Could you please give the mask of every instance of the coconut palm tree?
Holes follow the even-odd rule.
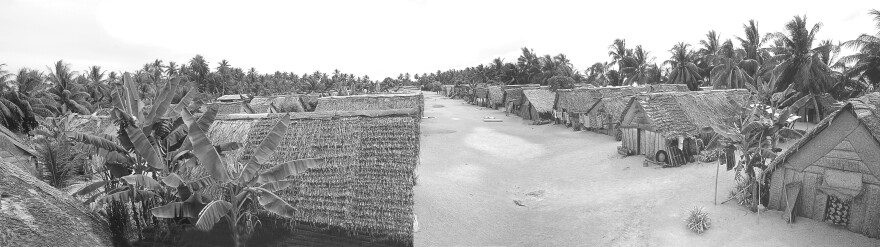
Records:
[[[110,102],[111,97],[110,92],[111,92],[110,87],[105,78],[104,79],[106,71],[103,71],[100,66],[95,65],[88,68],[85,73],[88,81],[86,85],[86,90],[89,94],[92,102],[102,106],[108,106]]]
[[[181,66],[181,72],[188,71],[191,79],[195,81],[203,92],[207,92],[211,89],[213,89],[213,85],[207,85],[208,74],[210,73],[210,69],[204,57],[200,55],[197,55],[189,61],[189,66],[187,67]]]
[[[699,68],[694,63],[697,57],[695,52],[690,49],[690,45],[683,42],[678,42],[673,48],[669,50],[672,55],[669,60],[664,61],[663,65],[671,66],[671,70],[668,75],[670,83],[677,84],[686,84],[691,91],[695,91],[699,90],[700,80]]]
[[[704,81],[708,81],[709,74],[715,65],[716,67],[715,61],[721,44],[717,32],[711,29],[706,35],[706,39],[700,41],[699,43],[701,47],[697,52],[699,57],[696,63],[700,69],[701,75]]]
[[[817,94],[827,92],[832,85],[831,70],[823,60],[822,51],[829,48],[822,46],[813,48],[816,35],[821,28],[822,23],[816,23],[808,30],[806,17],[796,16],[785,25],[785,32],[779,32],[769,35],[782,44],[774,52],[773,61],[776,65],[771,72],[772,80],[776,81],[776,90],[781,92],[791,85],[794,85],[794,89],[799,92]]]
[[[52,83],[52,87],[47,91],[55,95],[53,97],[61,106],[61,113],[69,111],[84,114],[91,114],[90,104],[87,100],[89,95],[85,90],[84,86],[75,82],[75,73],[70,70],[69,65],[63,62],[63,60],[60,60],[55,63],[54,68],[48,68],[52,72],[47,76],[47,80]]]
[[[623,83],[629,85],[636,83],[643,85],[655,82],[651,80],[655,74],[659,74],[659,71],[655,70],[655,66],[652,66],[654,58],[650,56],[650,52],[644,50],[641,45],[637,45],[632,52],[631,56],[624,57],[621,62],[625,66],[621,71],[628,76]]]
[[[177,73],[179,72],[177,63],[173,61],[170,61],[165,71],[167,77],[173,77],[179,74]]]
[[[520,72],[518,81],[527,84],[537,82],[532,79],[537,76],[542,72],[541,67],[541,63],[540,59],[534,52],[534,51],[526,47],[521,47],[522,53],[517,60],[518,71]]]
[[[626,43],[625,39],[615,39],[613,43],[609,46],[609,50],[608,54],[613,60],[608,64],[611,66],[618,65],[618,71],[622,71],[624,66],[622,63],[625,57],[628,57],[632,55],[632,50],[626,48]],[[610,81],[611,84],[616,86],[621,84],[623,78],[617,76],[615,81]]]
[[[744,59],[752,59],[757,61],[763,65],[765,56],[762,50],[763,45],[767,38],[768,37],[762,38],[758,28],[758,23],[754,20],[749,20],[748,24],[744,24],[743,26],[745,37],[735,37],[739,40],[743,50],[745,51]]]
[[[851,64],[851,67],[844,72],[847,77],[855,77],[863,79],[876,88],[880,85],[880,11],[873,9],[868,13],[873,15],[878,31],[875,35],[862,34],[856,39],[844,42],[842,45],[844,47],[859,50],[854,54],[842,57],[840,61],[846,64]]]
[[[755,71],[759,65],[757,61],[752,59],[743,59],[744,52],[737,52],[734,48],[732,41],[728,39],[721,46],[716,57],[716,66],[710,71],[710,81],[715,89],[725,89],[746,88],[746,83],[753,84],[753,79],[748,71]]]

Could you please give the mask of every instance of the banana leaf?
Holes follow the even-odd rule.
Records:
[[[128,137],[134,145],[134,149],[137,154],[145,160],[146,160],[149,166],[158,169],[165,169],[165,164],[163,160],[159,157],[156,151],[150,142],[147,137],[140,128],[134,125],[129,125],[126,129],[126,133]]]
[[[207,204],[198,215],[198,220],[195,225],[197,229],[204,231],[210,231],[217,222],[223,218],[228,216],[229,212],[232,208],[231,203],[221,200],[216,200]]]
[[[283,180],[289,176],[299,174],[305,172],[310,168],[315,168],[320,167],[323,163],[323,159],[300,159],[281,164],[273,167],[259,174],[257,182],[261,184],[272,183]]]
[[[254,189],[256,189],[258,196],[258,201],[261,206],[268,211],[284,217],[290,218],[295,217],[296,209],[290,205],[278,196],[272,192],[268,190],[259,187]]]
[[[208,139],[203,129],[195,123],[189,124],[188,138],[192,144],[192,153],[198,158],[200,166],[204,166],[209,175],[220,182],[225,182],[229,180],[226,167],[217,151]],[[189,117],[190,121],[192,118],[188,111],[185,110],[180,113],[185,120]]]

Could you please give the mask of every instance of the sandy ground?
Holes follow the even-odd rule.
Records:
[[[431,93],[425,93],[425,118],[422,124],[421,163],[418,169],[419,179],[415,191],[415,209],[420,227],[415,236],[415,246],[880,246],[880,241],[802,217],[794,224],[785,224],[779,211],[766,211],[758,215],[732,203],[713,205],[716,164],[697,163],[675,168],[642,167],[643,156],[621,157],[615,153],[618,143],[612,137],[590,132],[575,132],[560,125],[535,126],[515,116],[505,116],[504,112],[469,105]],[[712,228],[701,236],[687,230],[684,221],[687,210],[697,206],[706,208],[712,221]],[[719,203],[727,198],[728,192],[734,185],[733,174],[722,169],[718,185]],[[498,118],[505,122],[483,122],[482,118],[488,116]]]

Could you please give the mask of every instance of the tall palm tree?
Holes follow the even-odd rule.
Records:
[[[776,90],[781,92],[793,84],[797,92],[817,94],[827,92],[832,85],[831,70],[823,60],[821,51],[828,47],[813,47],[817,32],[821,29],[822,23],[816,23],[808,30],[806,17],[796,16],[785,25],[785,32],[778,32],[770,35],[783,45],[776,50],[772,60],[777,64],[771,72],[772,80],[776,81]]]
[[[207,81],[210,70],[208,64],[202,55],[197,55],[189,61],[189,66],[187,67],[181,66],[181,72],[188,71],[192,80],[194,80],[203,92],[208,92],[209,90],[214,88],[213,85],[208,85]]]
[[[659,71],[655,71],[651,65],[653,62],[654,58],[650,56],[650,52],[644,50],[641,45],[637,45],[630,56],[624,57],[620,63],[624,64],[625,67],[620,70],[627,75],[627,77],[624,82],[627,86],[635,83],[642,85],[649,84],[655,73],[659,73]]]
[[[764,58],[762,50],[763,45],[767,38],[768,37],[762,38],[758,28],[758,23],[754,20],[749,20],[748,24],[744,24],[743,26],[745,37],[735,37],[739,40],[743,50],[745,51],[745,55],[744,59],[752,59],[757,61],[761,64],[765,63],[764,62]]]
[[[671,70],[668,75],[669,81],[674,84],[686,84],[691,91],[695,91],[699,90],[700,80],[699,68],[695,64],[696,56],[695,52],[689,49],[690,45],[683,42],[679,42],[669,51],[672,55],[670,59],[663,62],[663,64],[671,67]]]
[[[737,53],[733,45],[731,40],[727,39],[721,46],[717,54],[716,61],[716,66],[710,71],[710,81],[715,89],[724,89],[747,88],[746,84],[752,84],[753,79],[749,71],[757,70],[758,64],[756,60],[752,59],[742,59],[745,52]]]
[[[700,68],[701,76],[704,80],[708,79],[710,72],[716,64],[715,63],[716,57],[720,48],[721,43],[720,42],[719,37],[716,31],[712,30],[706,34],[706,39],[700,41],[699,43],[701,47],[698,51],[698,55],[699,57],[696,63],[699,68]]]
[[[85,90],[84,86],[75,82],[75,73],[71,71],[68,64],[64,63],[63,60],[60,60],[54,64],[54,68],[49,68],[50,74],[47,76],[47,80],[52,83],[52,86],[48,91],[56,96],[52,96],[61,106],[61,111],[64,112],[68,111],[83,114],[91,114],[90,105],[88,101],[89,94]]]
[[[521,47],[522,53],[517,60],[517,66],[519,67],[520,77],[518,81],[526,84],[537,82],[533,78],[541,73],[541,66],[540,59],[534,52],[534,51],[526,47]]]
[[[854,77],[863,79],[876,88],[880,85],[880,11],[873,9],[868,13],[873,15],[878,31],[875,35],[862,34],[856,39],[844,42],[842,46],[846,48],[856,49],[858,52],[841,58],[840,61],[845,64],[851,64],[851,67],[843,72],[848,77]]]
[[[612,59],[609,65],[613,66],[615,65],[619,66],[617,71],[622,71],[624,67],[623,61],[625,57],[631,56],[632,50],[626,48],[626,43],[625,39],[615,39],[610,47],[609,45],[609,50],[608,54]],[[619,76],[615,76],[615,80],[609,82],[616,86],[621,84],[623,78]]]
[[[177,63],[173,61],[169,61],[166,71],[166,76],[170,78],[175,76],[178,75],[178,71],[179,72]]]
[[[89,67],[85,73],[88,80],[88,83],[84,86],[86,86],[86,90],[89,94],[91,98],[92,102],[102,105],[104,103],[110,104],[110,88],[107,81],[104,77],[106,72],[102,70],[100,66],[94,65]]]

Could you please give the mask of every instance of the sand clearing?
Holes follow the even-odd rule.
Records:
[[[695,163],[676,168],[643,167],[641,156],[622,158],[616,154],[617,143],[612,137],[590,132],[575,132],[560,125],[533,126],[515,116],[505,116],[504,112],[491,110],[475,111],[477,107],[427,93],[425,105],[441,104],[447,107],[426,109],[425,115],[433,118],[423,120],[422,150],[418,184],[415,188],[415,210],[418,217],[420,230],[415,236],[415,246],[880,246],[880,241],[820,222],[802,218],[790,225],[781,220],[781,211],[763,211],[760,216],[730,202],[722,205],[713,205],[716,164]],[[696,206],[706,207],[713,227],[701,236],[687,230],[683,221],[688,210]],[[727,198],[728,190],[734,185],[733,174],[722,169],[719,184],[719,202]],[[494,123],[482,122],[483,117],[494,117],[505,121]]]

